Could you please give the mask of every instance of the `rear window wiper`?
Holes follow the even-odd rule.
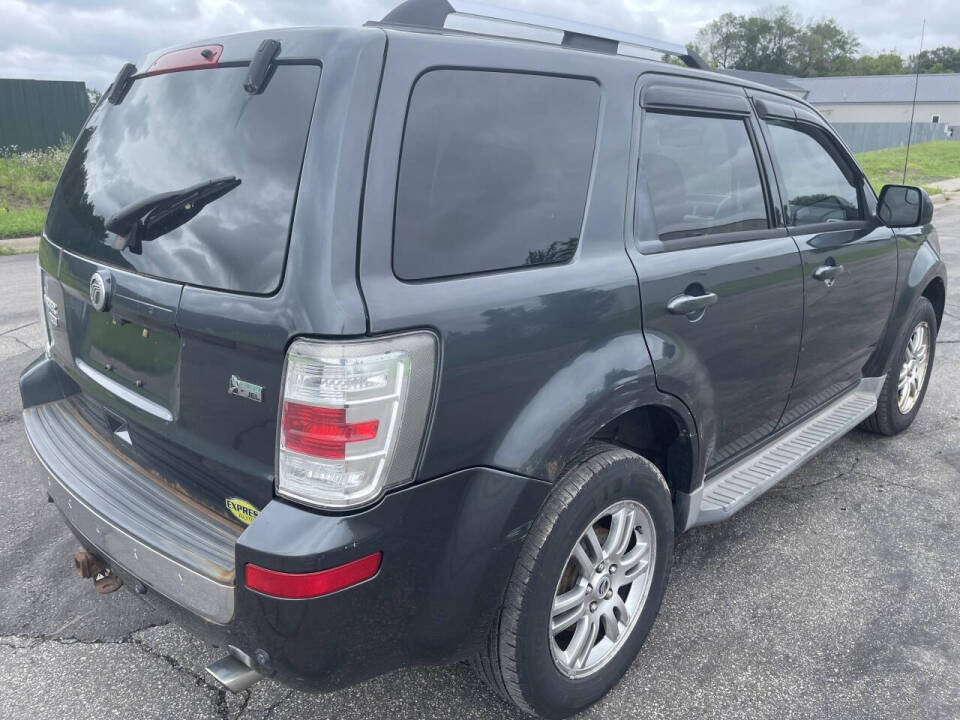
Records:
[[[141,242],[154,239],[173,230],[193,218],[208,204],[220,198],[241,184],[241,180],[233,175],[207,181],[184,189],[157,194],[128,205],[107,219],[104,227],[117,235],[112,245],[115,250],[121,251],[126,248],[137,254],[141,253]]]

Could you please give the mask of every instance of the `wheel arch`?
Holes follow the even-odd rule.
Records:
[[[945,308],[946,290],[944,280],[940,277],[935,275],[927,284],[923,290],[922,296],[928,299],[933,306],[937,320],[937,331],[941,326]]]
[[[659,391],[644,339],[640,333],[630,333],[613,339],[585,353],[545,384],[517,418],[501,440],[495,456],[495,466],[551,482],[558,480],[570,462],[589,441],[605,439],[637,452],[658,464],[673,492],[688,492],[699,483],[703,472],[699,433],[693,416],[683,400]]]
[[[679,492],[689,493],[695,488],[694,477],[695,458],[694,447],[696,437],[685,418],[674,408],[662,403],[652,403],[638,406],[618,416],[607,423],[592,436],[591,440],[605,440],[633,451],[651,461],[663,475],[674,496]]]
[[[941,259],[929,242],[923,241],[916,245],[901,241],[901,259],[906,258],[909,263],[908,269],[898,284],[898,290],[884,336],[864,369],[864,377],[883,375],[887,371],[894,345],[905,322],[919,297],[926,297],[934,307],[939,327],[945,307],[946,287],[946,269]]]

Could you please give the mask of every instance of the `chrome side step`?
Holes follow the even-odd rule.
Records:
[[[863,379],[857,386],[788,432],[704,484],[686,498],[687,515],[684,529],[725,520],[754,500],[871,415],[877,407],[877,398],[883,386],[884,377]]]

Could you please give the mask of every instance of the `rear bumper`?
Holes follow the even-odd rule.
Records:
[[[48,494],[75,532],[114,567],[143,580],[150,587],[210,623],[225,624],[233,620],[235,597],[233,550],[239,532],[162,487],[112,451],[89,430],[67,404],[61,401],[24,410],[24,421],[28,439],[49,474]]]
[[[232,645],[257,660],[257,671],[292,686],[310,690],[334,690],[403,666],[452,662],[471,656],[485,640],[526,533],[551,487],[546,483],[487,468],[470,468],[389,494],[375,506],[353,514],[323,514],[278,500],[271,501],[239,537],[223,530],[218,521],[163,487],[162,480],[140,472],[77,417],[68,398],[29,408],[23,412],[29,439],[50,476],[50,495],[84,546],[104,556],[131,589],[137,580],[149,589],[143,597],[192,632],[217,645]],[[356,586],[314,599],[286,600],[261,595],[244,587],[243,572],[247,563],[285,572],[311,572],[341,565],[374,552],[383,552],[379,574]]]

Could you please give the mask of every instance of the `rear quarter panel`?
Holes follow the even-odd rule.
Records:
[[[569,457],[595,432],[620,413],[646,402],[663,400],[655,387],[651,363],[641,332],[638,284],[624,247],[624,214],[635,81],[642,67],[603,56],[530,45],[404,33],[388,33],[389,50],[371,145],[361,234],[360,275],[372,334],[428,326],[441,337],[441,359],[433,419],[418,477],[427,478],[470,466],[489,466],[550,480],[556,479]],[[579,250],[571,261],[561,264],[412,283],[398,280],[391,265],[396,184],[407,103],[417,76],[434,67],[457,67],[544,73],[590,78],[602,88],[598,138]]]

